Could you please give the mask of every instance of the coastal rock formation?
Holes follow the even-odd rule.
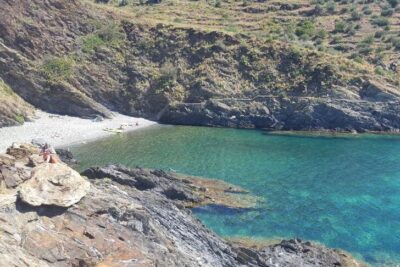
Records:
[[[103,9],[104,6],[80,0],[44,2],[40,0],[23,0],[16,2],[7,0],[0,8],[3,18],[0,22],[0,75],[10,92],[14,92],[32,105],[49,112],[84,117],[111,116],[109,110],[158,120],[164,123],[292,130],[381,131],[400,131],[400,96],[398,75],[394,72],[391,77],[378,75],[369,67],[344,58],[339,60],[336,56],[314,50],[304,49],[285,43],[275,42],[266,42],[243,35],[230,35],[223,32],[213,32],[162,25],[148,25],[127,14],[123,18],[112,9]],[[26,117],[26,112],[19,116],[15,110],[15,122]],[[0,128],[2,115],[0,108]]]
[[[0,266],[174,266],[227,266],[298,266],[297,263],[303,262],[309,266],[357,266],[350,257],[341,252],[306,242],[294,241],[284,241],[278,245],[257,249],[229,243],[216,235],[195,218],[186,206],[200,205],[209,203],[211,197],[231,192],[246,193],[241,189],[223,184],[214,186],[212,190],[202,187],[206,182],[195,182],[193,177],[185,178],[159,171],[140,169],[132,169],[113,165],[101,168],[92,168],[84,172],[90,179],[91,185],[86,196],[70,207],[63,198],[66,193],[56,188],[61,185],[76,186],[73,176],[77,176],[66,165],[58,164],[48,165],[44,163],[32,169],[32,178],[15,189],[0,192],[0,232],[2,233],[0,241]],[[24,196],[32,190],[40,195],[39,184],[45,189],[55,189],[52,201],[34,199],[26,204]],[[71,182],[64,181],[67,171]],[[229,203],[215,201],[223,206]],[[48,205],[37,206],[39,202]],[[21,194],[17,197],[18,190]]]
[[[236,250],[240,256],[240,260],[246,262],[250,262],[256,266],[283,266],[287,267],[310,266],[318,266],[322,267],[329,266],[365,266],[360,264],[343,252],[339,250],[335,250],[329,249],[323,246],[313,244],[307,241],[303,241],[299,239],[292,239],[290,240],[284,240],[277,244],[268,246],[257,250],[246,247],[238,247]]]
[[[400,112],[400,100],[381,102],[359,100],[316,98],[301,97],[291,98],[265,98],[242,100],[229,100],[207,101],[196,104],[176,104],[164,112],[160,120],[165,123],[188,125],[201,125],[246,128],[257,128],[273,130],[328,130],[365,132],[366,131],[381,131],[398,132],[400,128],[400,120],[398,116]]]
[[[50,205],[54,205],[62,207],[68,207],[80,201],[88,192],[90,188],[90,183],[79,175],[80,174],[66,165],[59,163],[55,164],[49,163],[44,163],[32,169],[30,179],[22,185],[19,191],[19,196],[23,202],[25,202],[33,206]]]

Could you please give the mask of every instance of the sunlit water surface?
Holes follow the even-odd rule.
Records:
[[[374,266],[379,266],[400,263],[400,137],[390,136],[345,136],[333,137],[266,134],[260,131],[193,127],[156,126],[128,134],[120,135],[73,148],[76,157],[82,162],[81,169],[91,166],[118,163],[133,167],[138,166],[176,171],[182,173],[224,180],[249,190],[253,194],[266,199],[253,210],[230,210],[218,207],[197,208],[193,211],[205,224],[222,236],[237,237],[250,237],[260,239],[288,238],[295,237],[317,241],[329,246],[343,249]]]

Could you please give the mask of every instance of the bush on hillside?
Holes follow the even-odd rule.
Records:
[[[376,18],[372,20],[372,24],[382,27],[390,25],[389,24],[389,20],[387,18],[383,17],[380,17]]]
[[[298,25],[296,27],[295,34],[299,37],[303,38],[307,38],[313,35],[314,35],[316,29],[314,24],[313,21],[309,20],[305,20],[298,23]]]
[[[396,7],[400,2],[400,0],[387,0],[387,1],[392,7]]]
[[[45,59],[41,67],[41,72],[45,75],[47,79],[54,81],[58,81],[62,80],[71,76],[73,72],[73,68],[74,62],[71,58],[63,57],[53,57],[51,58]]]
[[[346,26],[347,26],[345,22],[340,20],[339,20],[335,22],[335,26],[334,31],[337,32],[342,33],[346,32]]]
[[[128,0],[118,0],[118,6],[120,6],[120,7],[128,5]]]
[[[392,43],[394,47],[396,50],[400,50],[400,37],[398,38],[394,38],[392,41]]]
[[[351,20],[355,20],[353,21],[360,20],[362,17],[362,13],[358,12],[357,10],[353,10],[351,13]]]
[[[393,15],[394,13],[394,9],[387,6],[385,7],[381,10],[381,16],[383,16],[388,17]]]

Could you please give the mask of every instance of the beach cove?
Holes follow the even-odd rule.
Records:
[[[229,209],[213,205],[194,209],[194,213],[204,223],[218,234],[230,238],[276,239],[298,237],[303,239],[316,241],[330,247],[342,249],[373,266],[395,265],[399,263],[399,237],[400,181],[400,140],[399,136],[383,135],[341,135],[337,136],[295,135],[286,135],[247,130],[173,126],[156,126],[131,133],[104,139],[71,149],[81,162],[80,168],[111,163],[119,163],[129,166],[138,166],[163,169],[168,171],[223,180],[248,190],[251,194],[264,199],[256,208],[248,210],[236,209]]]

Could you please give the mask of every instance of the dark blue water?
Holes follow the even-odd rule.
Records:
[[[400,263],[400,137],[386,136],[343,136],[337,137],[282,135],[266,134],[259,131],[188,127],[156,127],[95,142],[73,149],[77,156],[82,162],[82,168],[116,162],[131,166],[141,166],[154,168],[173,169],[182,173],[224,180],[247,189],[253,194],[265,198],[265,202],[259,204],[255,210],[247,211],[230,211],[214,207],[195,208],[195,214],[207,225],[220,235],[234,237],[249,237],[267,239],[298,237],[318,241],[328,246],[340,248],[350,252],[374,266]]]

